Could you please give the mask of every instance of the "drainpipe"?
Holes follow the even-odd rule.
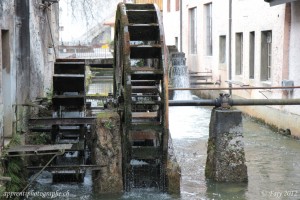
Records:
[[[228,52],[229,50],[228,57],[229,55],[228,62],[229,72],[229,76],[228,76],[230,81],[229,82],[229,88],[233,87],[232,86],[231,82],[230,82],[232,78],[232,63],[231,65],[232,61],[231,59],[232,52],[231,48],[232,38],[231,39],[232,35],[232,0],[229,0],[229,35],[228,33],[229,41],[229,47],[227,48],[229,48]],[[232,91],[233,90],[229,89],[229,94],[232,95]]]
[[[184,0],[180,0],[180,52],[182,52],[182,1]]]
[[[282,80],[289,80],[289,52],[290,40],[291,22],[291,3],[286,3],[285,8],[285,14],[284,31],[284,35],[283,52],[283,65],[282,76]]]

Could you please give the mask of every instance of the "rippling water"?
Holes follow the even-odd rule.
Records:
[[[181,199],[220,199],[224,200],[229,199],[247,199],[251,200],[270,199],[300,199],[300,142],[296,140],[280,135],[276,133],[266,126],[256,122],[252,119],[248,117],[243,117],[245,150],[248,172],[249,182],[245,184],[216,183],[206,180],[204,174],[208,134],[208,127],[211,109],[204,108],[188,107],[190,108],[170,107],[170,125],[177,158],[182,169]]]
[[[300,199],[300,142],[284,136],[275,133],[266,126],[256,122],[248,117],[244,117],[243,121],[244,127],[244,133],[245,151],[248,169],[249,182],[245,184],[214,183],[205,179],[204,173],[206,158],[208,131],[211,110],[207,108],[193,107],[170,107],[170,129],[177,158],[182,170],[181,192],[180,197],[176,197],[160,193],[150,189],[142,189],[123,194],[115,194],[96,196],[92,195],[92,185],[90,173],[87,175],[84,183],[67,185],[65,184],[52,184],[51,180],[47,174],[40,178],[31,189],[35,191],[59,191],[64,192],[69,191],[70,196],[67,198],[54,198],[57,199],[76,199],[80,200],[91,199],[99,199],[112,200],[116,199],[137,200],[143,199],[148,200],[182,199],[183,200],[199,200],[197,199],[209,200],[218,199],[223,200],[232,199],[245,200],[284,199]],[[33,199],[41,199],[39,198],[30,198]]]

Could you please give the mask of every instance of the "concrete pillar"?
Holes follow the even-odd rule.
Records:
[[[92,144],[92,162],[93,164],[102,166],[100,171],[93,171],[92,177],[93,183],[93,190],[95,194],[112,193],[119,193],[123,191],[122,166],[121,138],[120,129],[120,119],[118,113],[114,112],[103,112],[98,115],[96,125],[95,135],[91,138]]]
[[[245,159],[244,146],[242,132],[243,132],[242,119],[241,111],[235,110],[231,110],[213,109],[212,111],[210,124],[209,131],[209,136],[207,154],[207,158],[205,172],[206,178],[208,178],[218,182],[245,182],[248,180],[247,173],[247,167],[245,163]]]

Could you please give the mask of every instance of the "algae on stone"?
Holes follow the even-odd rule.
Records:
[[[122,170],[122,160],[121,143],[120,126],[120,122],[119,115],[114,112],[105,112],[98,114],[97,119],[93,141],[92,159],[94,164],[102,166],[100,171],[93,171],[93,189],[95,193],[115,193],[123,191]]]

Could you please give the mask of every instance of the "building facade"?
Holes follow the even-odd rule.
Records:
[[[164,22],[167,45],[175,45],[186,54],[188,69],[194,72],[204,72],[211,71],[214,82],[219,84],[211,87],[228,87],[230,83],[234,87],[250,86],[255,87],[300,86],[300,60],[299,56],[300,42],[298,37],[300,29],[300,17],[299,13],[300,1],[294,1],[290,3],[282,2],[275,6],[271,6],[268,2],[261,0],[226,0],[222,1],[212,0],[181,0],[180,9],[176,9],[176,0],[164,1]],[[238,108],[243,111],[281,129],[289,129],[294,136],[300,136],[300,129],[298,125],[300,121],[300,106],[246,106]],[[291,99],[300,98],[300,89],[276,90],[257,89],[253,90],[245,89],[243,90],[232,90],[232,97],[250,99]],[[218,94],[211,92],[197,92],[210,98],[216,98]],[[174,21],[178,22],[174,26]]]
[[[29,0],[2,0],[0,3],[0,68],[0,147],[3,148],[4,144],[4,138],[9,140],[15,132],[24,132],[30,108],[28,106],[38,97],[44,96],[46,92],[51,90],[51,86],[53,66],[55,59],[56,50],[58,38],[58,5],[55,1]]]

